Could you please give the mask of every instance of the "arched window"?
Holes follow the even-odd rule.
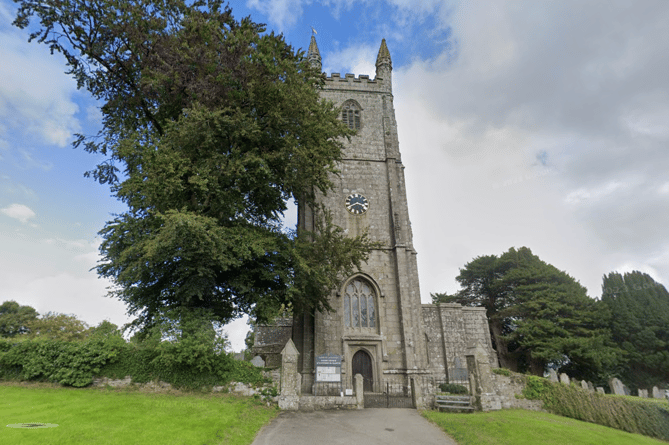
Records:
[[[350,129],[359,130],[361,127],[361,112],[362,110],[360,106],[356,101],[352,100],[347,100],[342,106],[342,120]]]
[[[368,282],[359,278],[355,278],[347,284],[344,294],[344,321],[346,327],[361,328],[374,328],[376,324],[375,295],[373,288]]]

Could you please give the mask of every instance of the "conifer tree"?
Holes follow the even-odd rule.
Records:
[[[281,219],[290,199],[310,204],[316,192],[327,193],[341,153],[342,139],[354,133],[338,119],[339,111],[330,103],[320,100],[318,90],[323,81],[320,74],[280,36],[247,18],[235,20],[231,9],[218,0],[70,0],[17,0],[19,7],[14,25],[31,30],[31,38],[64,55],[71,75],[100,102],[103,121],[101,132],[93,137],[78,135],[73,145],[107,157],[90,175],[110,189],[129,208],[102,228],[101,261],[96,271],[117,284],[111,294],[125,302],[138,327],[148,328],[167,311],[182,308],[208,311],[213,319],[224,323],[246,312],[261,320],[284,305],[297,310],[328,309],[328,294],[342,274],[350,273],[367,258],[370,244],[366,236],[349,238],[323,214],[317,232],[298,236],[282,228]]]
[[[669,293],[665,287],[657,282],[649,275],[638,271],[623,274],[612,272],[603,277],[602,292],[602,305],[611,312],[610,325],[613,341],[625,351],[625,364],[618,369],[618,376],[633,390],[640,388],[665,387],[669,386]]]

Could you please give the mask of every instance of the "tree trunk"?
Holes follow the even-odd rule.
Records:
[[[502,368],[506,368],[517,373],[518,369],[518,360],[511,355],[508,350],[508,343],[503,339],[502,332],[502,325],[501,321],[491,320],[490,323],[491,333],[496,346],[500,365]]]

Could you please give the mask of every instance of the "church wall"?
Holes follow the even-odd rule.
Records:
[[[467,348],[479,343],[489,351],[489,357],[496,357],[491,341],[485,309],[481,308],[464,307],[456,303],[444,303],[437,305],[422,305],[423,329],[427,338],[427,350],[429,355],[428,368],[435,378],[446,378],[447,372],[453,373],[453,369],[457,367],[465,367]],[[497,363],[491,363],[492,367],[497,367]]]

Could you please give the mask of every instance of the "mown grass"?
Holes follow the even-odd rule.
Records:
[[[423,416],[440,427],[457,441],[459,445],[617,445],[667,445],[667,442],[594,424],[546,413],[521,410],[503,410],[486,413],[462,414],[452,414],[433,411],[424,411]]]
[[[16,445],[48,444],[69,445],[120,445],[183,445],[246,445],[251,443],[259,429],[278,414],[278,410],[254,399],[240,398],[228,395],[210,394],[153,394],[130,390],[80,389],[49,387],[45,385],[27,385],[1,384],[0,392],[0,443]],[[44,429],[16,429],[5,425],[30,422],[59,424],[59,427]]]

